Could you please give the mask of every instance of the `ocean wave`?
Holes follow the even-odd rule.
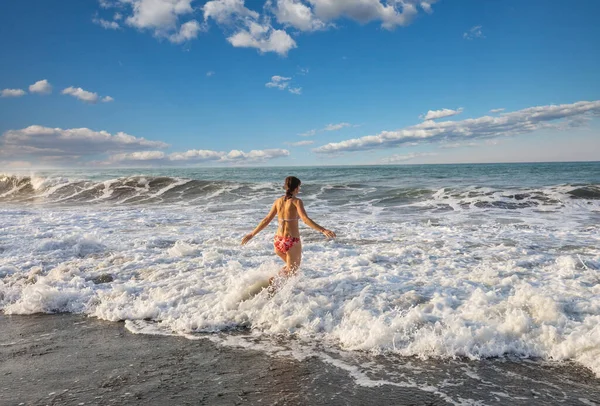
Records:
[[[0,175],[0,201],[15,203],[57,204],[84,203],[147,204],[182,201],[191,201],[203,197],[212,197],[239,187],[230,182],[205,181],[163,176],[156,177],[142,176],[132,176],[100,181],[96,181],[55,177],[42,178],[33,176]]]
[[[240,182],[216,180],[204,180],[164,176],[130,176],[104,180],[75,179],[64,177],[40,177],[34,176],[0,175],[0,202],[19,204],[39,204],[63,205],[82,204],[152,205],[168,203],[189,205],[220,204],[224,209],[229,205],[272,199],[282,192],[279,184],[268,182]],[[302,197],[310,201],[320,201],[331,206],[399,207],[411,210],[454,211],[485,209],[516,210],[528,209],[557,210],[576,205],[586,204],[593,208],[598,208],[600,199],[600,186],[595,184],[581,185],[559,185],[535,188],[505,189],[482,186],[452,186],[439,188],[399,187],[351,182],[347,184],[340,183],[324,184],[315,183],[303,186]]]

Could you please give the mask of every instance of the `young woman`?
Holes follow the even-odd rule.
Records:
[[[287,264],[281,271],[282,276],[293,276],[300,265],[301,260],[302,248],[298,224],[300,219],[312,228],[324,234],[325,238],[335,238],[336,234],[332,231],[325,228],[319,225],[309,218],[304,208],[302,200],[296,197],[300,190],[301,181],[297,177],[290,176],[285,179],[284,187],[286,194],[275,201],[269,213],[250,234],[247,234],[242,240],[241,244],[244,245],[269,224],[277,214],[279,221],[279,226],[274,239],[274,245],[275,253]]]

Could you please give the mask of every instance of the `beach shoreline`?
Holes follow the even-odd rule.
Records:
[[[53,315],[0,316],[0,405],[83,405],[136,404],[152,405],[179,404],[233,405],[238,404],[297,405],[393,404],[430,405],[460,404],[460,399],[480,400],[483,404],[493,404],[509,395],[511,404],[552,404],[560,399],[563,404],[600,404],[600,381],[589,370],[570,363],[548,365],[542,363],[502,360],[458,361],[404,359],[397,357],[394,362],[416,363],[420,371],[413,377],[387,377],[387,384],[376,384],[378,378],[374,375],[371,385],[360,384],[347,370],[317,357],[309,357],[301,361],[292,358],[266,354],[258,350],[223,346],[208,339],[191,340],[178,336],[134,335],[127,331],[123,323],[108,322],[85,316],[65,313]],[[447,376],[455,374],[475,379],[457,388],[444,387]],[[420,388],[405,383],[422,378],[431,383]],[[493,386],[505,388],[503,394],[494,394]],[[464,366],[478,368],[477,373],[465,372]],[[378,359],[383,367],[391,361]],[[370,356],[358,355],[366,360]],[[423,376],[429,367],[430,373]]]

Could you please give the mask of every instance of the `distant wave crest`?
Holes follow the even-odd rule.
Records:
[[[249,183],[213,180],[203,180],[163,176],[131,176],[99,181],[61,177],[46,177],[10,175],[0,175],[0,202],[31,204],[147,204],[176,203],[189,204],[218,203],[239,203],[246,199],[254,200],[271,199],[281,193],[279,186],[273,183]],[[303,198],[322,200],[331,205],[363,205],[383,207],[404,207],[417,209],[452,210],[479,209],[497,209],[516,210],[529,208],[554,206],[558,208],[575,201],[600,201],[600,185],[559,185],[540,188],[502,189],[481,186],[449,187],[437,189],[377,186],[366,184],[349,183],[343,184],[307,185],[303,190]]]

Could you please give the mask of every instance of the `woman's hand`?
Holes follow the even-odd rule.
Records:
[[[244,245],[252,239],[255,236],[250,233],[243,237],[241,244],[242,245]]]
[[[332,231],[327,229],[323,229],[321,232],[327,237],[325,238],[336,238],[336,236],[335,232]]]

